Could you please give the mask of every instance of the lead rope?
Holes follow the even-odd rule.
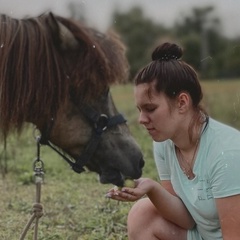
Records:
[[[35,178],[36,190],[36,201],[33,205],[32,215],[25,227],[21,235],[19,240],[24,240],[24,239],[34,220],[35,220],[34,231],[34,240],[37,240],[38,230],[38,226],[39,220],[43,215],[43,207],[41,203],[40,204],[41,196],[41,186],[43,182],[44,172],[44,166],[43,162],[40,158],[40,137],[38,137],[36,138],[37,142],[37,157],[35,160],[33,164],[33,169]]]

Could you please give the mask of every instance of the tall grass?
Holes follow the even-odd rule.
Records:
[[[133,203],[121,203],[106,199],[105,194],[112,185],[101,185],[98,181],[96,174],[88,172],[79,175],[74,173],[60,157],[46,147],[43,147],[41,151],[41,157],[45,165],[45,182],[42,188],[42,196],[41,201],[44,207],[44,215],[41,219],[39,225],[39,232],[38,236],[39,240],[115,240],[123,240],[127,239],[126,230],[126,221],[128,212]],[[10,136],[8,140],[7,157],[7,163],[8,173],[4,176],[2,173],[0,183],[0,208],[1,212],[0,223],[0,240],[14,240],[18,239],[25,225],[29,219],[32,208],[32,205],[35,201],[35,186],[32,175],[32,163],[36,156],[36,150],[35,141],[33,137],[33,129],[30,125],[26,130],[19,138],[15,135]],[[203,103],[210,115],[216,119],[229,124],[240,129],[240,81],[215,81],[213,82],[202,82],[205,95]],[[111,90],[116,104],[120,112],[126,115],[131,132],[141,146],[146,161],[143,176],[158,179],[157,173],[154,164],[152,153],[152,143],[150,138],[137,121],[138,112],[134,104],[133,93],[133,89],[131,85],[115,86]],[[32,228],[26,239],[33,239]],[[0,162],[3,166],[3,154],[1,154]],[[4,148],[2,144],[0,151]]]
[[[231,81],[227,81],[219,80],[217,81],[206,81],[202,82],[203,89],[204,93],[204,103],[210,115],[211,116],[216,119],[239,129],[240,129],[240,80]]]

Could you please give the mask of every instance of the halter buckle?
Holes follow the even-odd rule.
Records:
[[[109,119],[107,115],[105,114],[101,114],[98,119],[96,123],[94,125],[95,131],[100,134],[106,130],[108,126]]]

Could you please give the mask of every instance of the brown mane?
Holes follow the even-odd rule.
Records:
[[[0,51],[1,55],[0,62],[0,127],[4,136],[8,134],[9,130],[14,129],[20,130],[26,121],[37,121],[39,118],[44,119],[49,119],[55,115],[59,107],[65,100],[69,98],[70,91],[74,98],[83,101],[88,101],[97,98],[110,84],[125,80],[127,76],[127,64],[124,54],[124,48],[116,35],[104,35],[85,27],[71,20],[57,16],[55,19],[60,22],[70,30],[77,40],[79,44],[77,49],[71,49],[63,48],[56,34],[51,27],[51,14],[45,14],[36,18],[14,19],[5,15],[0,15]]]

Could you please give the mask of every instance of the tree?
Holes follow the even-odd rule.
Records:
[[[199,73],[202,79],[225,77],[226,78],[239,76],[240,72],[239,68],[240,64],[239,51],[240,39],[229,39],[221,33],[221,22],[220,18],[215,16],[214,10],[215,10],[213,6],[206,6],[201,8],[193,8],[191,12],[179,19],[172,28],[167,28],[160,24],[156,23],[144,16],[144,11],[139,7],[135,7],[124,13],[121,13],[116,10],[113,14],[113,27],[120,35],[127,48],[127,56],[130,66],[130,80],[134,77],[138,70],[148,63],[151,60],[150,55],[155,46],[164,40],[180,43],[180,45],[184,47],[184,60],[192,65]]]
[[[214,59],[217,53],[220,46],[223,42],[220,40],[223,38],[220,33],[221,22],[219,18],[213,16],[214,9],[213,5],[200,8],[193,8],[191,15],[184,17],[183,20],[175,24],[175,32],[178,37],[182,40],[188,52],[193,50],[191,47],[193,44],[196,51],[195,54],[188,54],[188,61],[192,63],[197,70],[201,72],[202,76],[205,77],[210,76],[211,67],[214,67]]]
[[[142,9],[138,7],[133,7],[129,12],[125,13],[120,13],[116,11],[113,15],[114,23],[115,23],[113,27],[122,37],[123,40],[127,47],[127,57],[129,61],[130,65],[130,74],[131,80],[136,73],[136,72],[148,62],[150,61],[150,50],[157,39],[162,35],[166,34],[166,29],[162,25],[158,25],[154,23],[149,19],[144,16]]]
[[[224,52],[224,56],[222,57],[223,61],[223,69],[222,67],[223,72],[223,76],[227,76],[226,75],[229,77],[236,78],[240,76],[240,57],[239,59],[240,53],[240,38],[233,40],[228,42],[228,44]]]

